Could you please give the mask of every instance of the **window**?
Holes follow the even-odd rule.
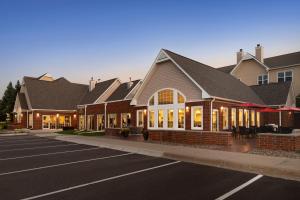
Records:
[[[227,130],[229,127],[228,123],[229,119],[228,121],[228,116],[229,112],[228,114],[228,108],[226,107],[224,107],[222,112],[223,116],[222,114],[223,120],[223,130]]]
[[[167,89],[159,90],[150,97],[148,103],[148,109],[152,112],[148,112],[148,128],[163,129],[183,129],[185,126],[185,97],[182,93],[175,89],[171,89]]]
[[[244,112],[245,124],[246,128],[249,128],[249,123],[250,125],[249,121],[250,123],[249,118],[249,110],[246,110],[245,108]]]
[[[278,75],[278,82],[281,82],[292,81],[292,75],[293,75],[292,71],[287,71],[283,72],[278,72],[277,77]]]
[[[94,115],[88,115],[87,118],[87,130],[93,130],[94,128]]]
[[[268,82],[268,75],[259,75],[258,78],[258,85],[267,84]]]
[[[243,126],[243,109],[239,109],[239,117],[238,122],[239,120],[239,126]]]
[[[257,127],[260,127],[260,112],[256,112],[256,123]]]
[[[143,127],[144,125],[144,117],[143,110],[138,110],[137,113],[137,127]]]
[[[169,104],[173,104],[173,90],[167,89],[163,90],[158,92],[158,104],[160,105]]]
[[[117,114],[108,114],[108,128],[116,128],[117,126]]]
[[[177,93],[177,99],[178,103],[184,103],[185,101],[183,96],[179,93]]]
[[[185,127],[185,109],[178,109],[178,128],[182,128],[181,129]]]
[[[27,128],[33,128],[33,115],[31,112],[29,115],[29,127]]]
[[[79,130],[84,130],[85,128],[85,119],[84,115],[80,115],[79,118]]]
[[[164,111],[162,110],[158,110],[158,126],[159,128],[163,128],[164,116]]]
[[[253,110],[251,110],[251,120],[250,118],[251,124],[250,122],[251,126],[255,126],[255,111]]]
[[[236,127],[236,108],[232,108],[231,111],[231,125],[232,127]]]
[[[170,109],[168,111],[168,128],[173,128],[174,116],[174,110]]]
[[[98,114],[97,117],[97,130],[103,130],[104,129],[104,125],[105,121],[104,116],[103,114]]]
[[[203,107],[201,106],[193,106],[191,107],[192,115],[192,129],[201,129],[202,131],[203,127]]]
[[[155,117],[154,112],[153,110],[149,110],[149,127],[153,128],[154,126],[154,115]]]
[[[121,116],[121,120],[122,128],[125,128],[130,127],[131,123],[131,114],[129,113],[122,113]]]

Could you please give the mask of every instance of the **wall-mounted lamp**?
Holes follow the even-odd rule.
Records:
[[[40,114],[38,113],[37,112],[36,117],[40,117]]]
[[[75,114],[74,113],[73,118],[76,118],[78,116]]]
[[[57,119],[59,116],[59,114],[56,114]]]
[[[291,115],[292,114],[291,111],[287,114]]]
[[[145,109],[143,110],[144,114],[145,116],[147,112],[147,109]]]
[[[187,107],[185,108],[186,112],[189,112],[189,106],[185,106]]]
[[[22,112],[20,116],[23,117],[23,113]]]
[[[222,105],[220,108],[221,112],[225,109],[224,108]]]

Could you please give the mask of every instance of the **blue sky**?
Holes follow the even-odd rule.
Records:
[[[265,56],[267,57],[300,50],[300,28],[299,24],[300,14],[300,1],[259,1],[255,0],[249,1],[200,1],[138,0],[119,1],[113,0],[102,1],[88,0],[0,0],[0,97],[10,79],[13,83],[25,75],[36,76],[48,72],[57,78],[63,76],[73,82],[87,83],[91,76],[104,80],[110,78],[117,77],[126,82],[130,76],[134,79],[143,78],[161,48],[165,48],[182,54],[214,67],[222,66],[235,63],[235,53],[240,47],[253,54],[255,44],[260,43],[265,47]]]

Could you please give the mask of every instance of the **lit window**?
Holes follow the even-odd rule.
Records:
[[[153,128],[154,126],[154,111],[153,110],[149,110],[149,127]]]
[[[260,127],[260,112],[256,112],[256,123],[257,127]]]
[[[178,103],[184,103],[185,101],[183,96],[179,93],[177,93],[177,97]]]
[[[144,117],[143,110],[138,110],[137,113],[137,127],[143,127],[144,125]]]
[[[258,78],[258,84],[260,85],[269,83],[268,82],[268,75],[259,75]]]
[[[223,130],[229,129],[228,128],[228,116],[229,112],[228,114],[228,108],[226,107],[224,107],[222,111],[223,117]]]
[[[243,109],[239,109],[239,117],[238,122],[239,120],[239,126],[243,126]]]
[[[236,108],[232,108],[231,111],[231,125],[232,127],[236,127]]]
[[[152,96],[149,102],[149,105],[154,105],[154,96]]]
[[[97,117],[97,130],[103,130],[104,128],[104,121],[105,123],[104,115],[102,114],[98,114]]]
[[[178,109],[178,128],[184,128],[185,120],[185,109]]]
[[[84,115],[80,115],[79,118],[79,130],[81,130],[85,129],[85,119]]]
[[[121,116],[121,120],[122,128],[130,127],[131,123],[131,114],[129,113],[122,113]]]
[[[255,126],[255,111],[253,110],[251,110],[251,120],[250,118],[251,124],[250,122],[251,126]]]
[[[245,124],[246,128],[249,128],[250,123],[248,122],[250,122],[249,119],[249,110],[246,110],[245,108],[244,112]]]
[[[117,114],[108,114],[108,128],[116,128],[117,126]]]
[[[191,110],[192,112],[192,128],[195,129],[203,129],[203,107],[201,106],[192,106]]]
[[[158,110],[158,126],[159,128],[163,128],[164,116],[163,117],[164,113],[163,110]]]
[[[163,90],[158,92],[158,103],[159,105],[168,104],[173,104],[173,90],[167,89]]]
[[[94,128],[94,115],[88,115],[87,118],[87,130],[93,130]]]
[[[168,110],[168,128],[173,128],[174,114],[174,110]]]
[[[279,72],[278,75],[278,82],[281,82],[292,81],[292,77],[293,75],[292,71],[286,71],[284,72]]]

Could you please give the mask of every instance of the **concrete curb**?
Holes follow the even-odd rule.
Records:
[[[28,135],[28,133],[7,133],[3,134],[0,134],[0,136],[21,136]]]

